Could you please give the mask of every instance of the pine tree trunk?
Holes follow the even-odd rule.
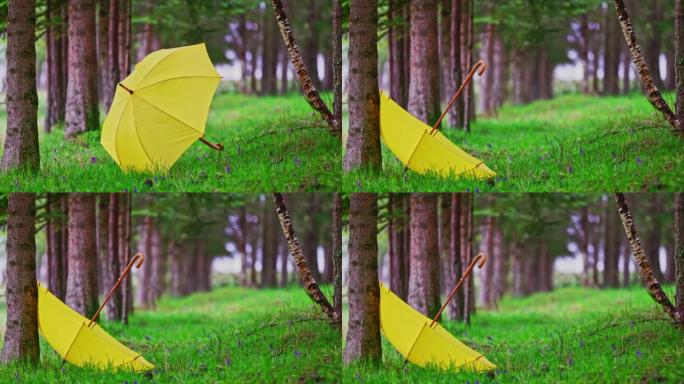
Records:
[[[657,219],[652,221],[646,232],[645,239],[645,251],[653,271],[654,277],[659,281],[663,281],[663,276],[660,261],[660,253],[662,230],[660,220]],[[650,194],[650,205],[649,209],[650,213],[657,215],[661,214],[663,209],[661,200],[659,194],[655,193]]]
[[[630,93],[631,89],[631,83],[630,79],[631,69],[631,60],[629,50],[625,44],[621,44],[623,45],[621,53],[622,53],[622,58],[623,72],[622,76],[623,78],[622,93],[626,95]]]
[[[679,129],[684,135],[684,127],[679,126],[676,116],[663,98],[660,92],[641,52],[641,49],[633,29],[631,19],[627,11],[623,0],[614,0],[616,10],[622,29],[624,35],[637,71],[648,99],[655,109],[660,112],[673,129]]]
[[[64,213],[62,210],[62,205],[63,195],[48,193],[47,195],[46,212],[48,216],[46,227],[46,241],[48,288],[51,292],[61,300],[65,300],[66,274],[66,257],[62,243],[64,229],[62,225]]]
[[[97,203],[98,207],[96,216],[97,220],[97,226],[96,237],[98,260],[98,294],[106,294],[106,287],[108,280],[108,260],[107,256],[108,248],[108,237],[109,215],[109,201],[110,197],[108,193],[97,194]]]
[[[449,69],[450,59],[450,41],[451,19],[450,15],[451,11],[451,7],[450,0],[438,0],[439,4],[439,29],[438,38],[439,60],[439,84],[444,86],[440,88],[440,102],[447,102],[454,92],[450,89],[449,85],[453,83]]]
[[[349,171],[356,168],[367,168],[374,171],[380,171],[382,164],[380,145],[379,111],[378,74],[377,30],[378,26],[377,0],[353,0],[351,3],[349,25],[349,89],[348,94],[349,116],[349,128],[344,159],[344,170]]]
[[[638,233],[632,218],[632,215],[626,202],[624,194],[617,192],[614,196],[620,217],[635,260],[644,286],[649,294],[656,302],[662,306],[664,311],[675,321],[682,321],[678,317],[675,308],[667,296],[663,291],[657,279],[655,278],[653,270],[641,244]]]
[[[121,238],[121,242],[119,246],[120,258],[120,265],[127,265],[131,257],[131,252],[132,214],[132,196],[129,192],[120,196],[119,227],[119,234]],[[127,325],[129,316],[134,311],[133,302],[132,276],[129,276],[124,284],[120,287],[122,299],[121,312],[122,323]]]
[[[341,0],[333,0],[332,31],[332,72],[334,95],[333,113],[335,125],[336,134],[341,137],[342,131],[342,105],[343,101],[342,90],[342,69],[343,65],[342,48],[342,9]],[[286,78],[283,84],[287,85]],[[287,65],[287,60],[283,62]]]
[[[684,0],[675,0],[675,66],[676,88],[676,117],[680,130],[684,130]]]
[[[473,59],[474,35],[473,31],[474,17],[474,0],[464,0],[467,4],[467,12],[463,12],[468,16],[464,16],[464,28],[466,32],[464,40],[465,68],[463,69],[463,73],[467,73],[473,65],[474,60]],[[464,130],[469,134],[471,130],[471,123],[475,115],[474,94],[474,87],[470,86],[465,93],[463,115],[464,113]]]
[[[451,45],[449,71],[453,74],[451,75],[452,83],[448,87],[451,93],[459,88],[462,83],[462,59],[461,61],[462,36],[461,32],[462,26],[462,0],[451,0],[451,21],[450,25]],[[454,107],[449,111],[448,120],[450,126],[456,128],[463,128],[462,113],[464,106],[463,99],[460,97]]]
[[[271,17],[270,12],[266,9],[263,16],[262,43],[262,80],[261,93],[265,95],[274,95],[277,91],[277,60],[278,48],[276,37],[276,31],[273,17]]]
[[[99,126],[99,117],[97,83],[97,60],[96,49],[95,4],[94,0],[69,0],[69,53],[68,66],[69,80],[67,84],[66,117],[65,137],[70,138],[85,131],[97,130]]]
[[[615,288],[619,287],[619,275],[618,271],[619,259],[619,248],[620,242],[619,233],[617,230],[617,224],[615,221],[613,212],[608,201],[606,201],[603,219],[605,220],[604,225],[604,255],[603,286],[608,287]]]
[[[262,259],[261,282],[261,287],[277,287],[276,271],[277,261],[277,244],[273,241],[276,228],[274,226],[272,215],[267,201],[264,201],[261,218],[262,224]],[[320,276],[311,264],[311,257],[316,257],[316,255],[311,256],[307,251],[307,260],[312,270],[314,279],[320,282]]]
[[[439,194],[439,212],[438,216],[439,242],[439,261],[437,266],[438,270],[440,286],[439,287],[439,291],[448,294],[452,286],[448,286],[449,272],[448,268],[442,268],[442,266],[447,266],[449,263],[451,238],[450,217],[451,212],[450,208],[451,204],[451,196],[447,193]]]
[[[582,286],[588,287],[591,285],[589,275],[590,271],[589,250],[589,217],[588,206],[582,207],[580,212],[579,235],[579,249],[582,259],[583,266],[582,275]]]
[[[152,233],[152,238],[150,258],[149,262],[151,271],[150,276],[150,290],[148,293],[151,308],[156,308],[158,299],[160,298],[163,293],[165,285],[164,280],[166,265],[166,252],[160,230],[155,227]]]
[[[317,27],[319,20],[320,11],[318,6],[321,2],[318,0],[309,0],[307,9],[308,11],[306,22],[308,32],[304,41],[304,63],[309,72],[312,79],[313,85],[317,89],[321,89],[321,83],[318,68],[318,63],[319,43]]]
[[[406,261],[407,257],[404,253],[406,219],[404,209],[404,194],[391,193],[389,197],[390,220],[389,227],[389,246],[390,268],[390,287],[394,293],[403,298],[407,298],[406,273]]]
[[[99,306],[97,276],[97,251],[95,230],[96,226],[95,207],[95,195],[84,193],[70,193],[69,198],[69,222],[68,269],[66,304],[79,313],[88,318],[94,315]]]
[[[435,0],[421,0],[410,3],[411,15],[411,44],[410,61],[411,71],[409,83],[408,111],[422,121],[431,126],[436,122],[440,115],[438,42],[437,37],[438,30],[437,19],[437,4]]]
[[[107,94],[108,76],[108,68],[106,64],[108,61],[108,55],[109,45],[108,41],[109,35],[109,18],[110,0],[97,0],[97,6],[98,10],[97,15],[97,39],[96,43],[97,47],[98,73],[97,72],[98,82],[99,102],[105,103]]]
[[[272,0],[272,4],[279,29],[289,53],[290,59],[297,75],[303,92],[310,106],[320,114],[322,119],[328,124],[331,130],[335,131],[334,117],[326,105],[321,98],[305,65],[296,42],[294,38],[288,18],[281,0]],[[316,74],[313,70],[311,73]]]
[[[306,291],[309,296],[333,322],[335,321],[334,310],[314,279],[304,256],[300,245],[294,230],[293,224],[291,220],[282,196],[280,193],[273,193],[272,196],[280,224],[282,228],[300,280]]]
[[[378,277],[377,213],[378,215],[377,198],[376,194],[355,193],[350,195],[349,224],[349,281],[348,288],[349,312],[348,331],[346,337],[346,344],[343,357],[346,364],[359,360],[379,364],[382,359],[382,351],[380,335],[380,322],[379,313],[380,297]]]
[[[36,88],[36,52],[35,48],[36,6],[35,0],[10,0],[8,4],[7,25],[7,91],[6,96],[7,118],[7,128],[5,134],[4,150],[0,164],[1,170],[24,169],[34,172],[40,169],[40,159],[38,139],[37,116],[38,99]]]
[[[111,105],[117,84],[121,80],[119,62],[119,48],[120,44],[119,39],[119,27],[120,11],[119,7],[121,0],[110,0],[108,40],[108,53],[105,67],[107,71],[106,84],[106,89],[104,90],[105,100],[104,98],[105,108],[108,110]]]
[[[333,306],[338,326],[341,330],[342,320],[342,235],[342,200],[340,192],[333,193],[332,216],[332,224],[331,228],[333,259],[333,281],[334,285],[333,302]],[[287,259],[287,252],[283,255]],[[283,264],[286,269],[286,262]]]
[[[106,285],[105,290],[108,291],[114,286],[119,277],[121,271],[119,246],[120,240],[119,231],[120,227],[119,222],[119,195],[116,193],[110,193],[109,198],[108,232],[107,253],[107,266]],[[107,314],[109,320],[117,321],[121,321],[121,305],[122,299],[120,290],[116,290],[107,305]]]
[[[604,95],[615,95],[619,94],[619,56],[621,45],[619,38],[618,40],[619,33],[617,29],[618,26],[610,10],[606,8],[604,25],[605,29],[604,34],[605,32],[604,61],[604,81],[603,91]]]
[[[581,40],[579,52],[579,56],[582,63],[583,73],[581,87],[583,94],[590,94],[590,86],[589,88],[590,76],[589,49],[589,44],[590,34],[589,27],[588,14],[583,14],[580,18],[580,34]]]
[[[47,0],[46,20],[48,23],[46,34],[47,41],[46,46],[48,74],[47,77],[47,101],[46,116],[44,126],[45,133],[51,132],[53,126],[64,121],[65,105],[66,63],[63,59],[62,47],[65,43],[66,23],[64,19],[61,24],[55,25],[55,19],[61,18],[63,11],[67,5],[57,0]]]
[[[40,355],[38,332],[38,318],[37,314],[38,292],[36,280],[36,250],[35,237],[36,207],[34,194],[25,194],[11,193],[8,197],[6,250],[7,260],[5,295],[7,308],[7,315],[4,336],[4,342],[0,357],[3,362],[21,360],[34,364],[39,363]]]
[[[431,318],[436,315],[440,307],[439,276],[438,272],[439,253],[437,233],[437,198],[434,194],[412,193],[411,198],[411,214],[410,218],[411,236],[410,267],[408,298],[408,304],[423,314]]]
[[[461,208],[462,199],[459,193],[451,193],[450,224],[450,229],[451,233],[450,244],[450,253],[449,264],[447,268],[449,275],[449,279],[447,279],[447,285],[453,287],[460,279],[462,275],[461,252],[462,243],[461,220],[462,213]],[[448,304],[448,311],[450,320],[454,321],[462,318],[464,298],[463,297],[463,290],[458,290],[454,299]]]
[[[645,56],[649,70],[653,77],[655,87],[659,89],[664,89],[664,85],[660,69],[660,58],[662,51],[662,47],[661,43],[662,33],[660,26],[662,19],[662,9],[661,4],[664,3],[660,0],[650,0],[650,4],[647,6],[649,13],[647,19],[648,26],[651,30],[645,45]]]
[[[676,284],[676,310],[680,324],[684,322],[684,194],[680,193],[675,193],[675,224],[675,262]]]
[[[247,215],[245,205],[239,208],[238,225],[239,230],[236,241],[238,246],[238,252],[240,253],[241,269],[239,281],[240,281],[240,285],[244,287],[249,286],[248,273],[248,256],[247,252],[248,230]],[[173,258],[171,258],[172,262],[173,264]]]
[[[389,0],[389,20],[390,24],[388,28],[389,55],[390,77],[390,97],[400,105],[406,106],[406,73],[404,69],[406,65],[404,51],[405,40],[404,31],[406,22],[403,18],[404,10],[408,5],[398,0]]]
[[[623,238],[622,252],[623,272],[622,286],[627,287],[631,284],[630,273],[630,248],[628,242]]]

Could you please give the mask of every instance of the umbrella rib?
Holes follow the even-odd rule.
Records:
[[[121,163],[120,158],[118,151],[118,146],[116,138],[117,138],[119,132],[118,128],[125,113],[126,109],[129,106],[130,98],[127,98],[126,101],[126,105],[125,105],[121,114],[117,122],[114,127],[116,128],[116,131],[114,139],[114,151],[116,155],[116,159],[117,163]]]
[[[82,329],[85,324],[86,323],[82,323],[80,328],[79,328],[70,344],[68,349],[64,356],[63,357],[63,361],[67,361],[67,357],[72,348]]]
[[[135,90],[137,92],[152,86],[168,81],[187,78],[210,78],[219,79],[223,78],[220,76],[216,76],[196,75],[189,75],[187,76],[181,76],[173,77],[157,81],[153,83],[148,84]]]
[[[199,131],[199,130],[187,123],[181,120],[175,116],[156,105],[150,102],[144,98],[138,95],[138,98],[156,109],[170,117],[200,134],[203,135],[203,133]]]
[[[135,124],[135,115],[134,110],[131,106],[131,113],[133,117],[134,124],[134,128],[133,128],[143,151],[150,162],[150,163],[154,164],[154,162],[148,153],[141,139],[140,138],[137,128],[137,124]],[[139,98],[143,101],[145,99]]]
[[[150,68],[150,69],[145,75],[138,83],[138,84],[143,83],[146,78],[147,78],[154,68],[164,61],[169,57],[178,52],[178,48],[172,48],[174,49],[169,49],[170,52],[151,67]]]

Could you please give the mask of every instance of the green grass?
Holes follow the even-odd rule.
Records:
[[[684,376],[684,332],[673,327],[641,286],[618,290],[595,290],[573,287],[523,298],[503,300],[498,311],[480,311],[474,317],[469,328],[459,323],[446,321],[444,325],[457,337],[476,350],[480,351],[498,367],[492,374],[480,374],[447,372],[434,368],[422,368],[404,363],[402,358],[383,337],[383,363],[376,367],[357,363],[343,368],[343,382],[382,383],[386,382],[459,383],[594,383],[680,382]]]
[[[17,364],[0,366],[0,382],[43,383],[134,383],[243,382],[266,383],[339,382],[341,359],[339,334],[314,307],[302,288],[293,286],[286,289],[252,290],[241,288],[221,288],[205,294],[197,294],[183,298],[161,300],[156,311],[138,311],[131,317],[129,326],[106,322],[102,323],[104,328],[132,349],[142,353],[147,360],[156,365],[154,373],[149,375],[119,372],[115,373],[63,364],[59,356],[41,339],[41,364],[36,367],[28,367]]]
[[[167,174],[135,173],[123,173],[99,143],[99,132],[89,132],[72,141],[65,141],[60,128],[50,134],[40,134],[41,172],[37,175],[15,172],[0,174],[0,189],[17,191],[66,191],[122,191],[159,192],[164,191],[201,192],[224,191],[236,192],[259,191],[330,191],[338,189],[341,176],[340,140],[327,132],[327,126],[318,118],[300,94],[291,94],[286,96],[258,97],[224,93],[215,95],[206,127],[206,136],[211,140],[223,143],[226,151],[219,153],[198,142],[192,145]],[[3,104],[0,113],[0,140],[4,142],[6,112]],[[44,121],[44,99],[40,98],[39,125]]]
[[[684,184],[684,153],[681,140],[671,133],[663,120],[658,118],[642,94],[616,97],[596,97],[574,94],[557,97],[548,101],[540,101],[524,106],[504,106],[496,118],[481,118],[473,124],[471,135],[447,127],[443,130],[450,139],[474,156],[482,160],[499,175],[491,182],[440,178],[435,175],[420,175],[410,171],[405,172],[403,166],[384,145],[382,149],[383,171],[377,175],[362,169],[342,175],[343,189],[350,192],[363,191],[468,191],[580,192],[629,191],[674,191]]]

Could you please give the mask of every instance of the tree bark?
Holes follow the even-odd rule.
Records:
[[[404,31],[406,22],[403,18],[404,10],[408,5],[398,0],[389,0],[389,28],[388,32],[389,52],[390,80],[390,97],[400,105],[406,106],[407,89],[406,89],[405,54],[404,50],[405,40]]]
[[[675,0],[675,66],[676,88],[676,119],[679,125],[680,130],[684,129],[684,0]]]
[[[44,129],[46,133],[51,132],[53,126],[64,121],[65,105],[66,79],[66,67],[67,63],[63,60],[62,47],[65,43],[66,20],[62,20],[59,24],[55,23],[55,19],[61,19],[63,11],[67,5],[57,0],[48,0],[46,15],[48,24],[46,33],[47,37],[46,48],[47,57],[46,58],[48,70],[47,80],[47,102],[46,115]]]
[[[638,40],[634,32],[631,19],[627,11],[623,0],[614,0],[616,11],[628,46],[645,92],[648,99],[655,109],[660,112],[673,129],[678,129],[684,133],[684,127],[680,126],[674,113],[663,98],[655,83],[654,79],[641,52]]]
[[[263,15],[262,32],[262,62],[261,95],[273,95],[277,93],[277,59],[278,49],[275,26],[273,21],[273,19],[266,8]]]
[[[660,253],[662,230],[660,220],[655,216],[654,218],[647,229],[645,237],[645,252],[648,258],[650,264],[653,270],[654,276],[658,281],[663,281],[663,275],[660,260]],[[660,215],[663,207],[659,194],[654,193],[650,195],[650,205],[649,210],[654,216]]]
[[[632,215],[626,202],[624,194],[620,193],[615,193],[615,199],[619,214],[635,260],[644,286],[649,294],[657,303],[661,305],[664,311],[675,321],[682,321],[677,315],[675,307],[664,292],[655,276],[652,268],[641,244],[638,233],[632,218]]]
[[[108,235],[107,250],[107,267],[106,285],[105,290],[107,291],[113,287],[118,279],[121,271],[119,248],[120,237],[119,234],[119,197],[117,193],[111,193],[109,196]],[[116,290],[107,305],[107,311],[108,319],[114,321],[121,321],[121,307],[122,299],[120,290]]]
[[[99,64],[97,74],[99,98],[100,103],[105,103],[107,94],[107,85],[109,76],[107,63],[109,46],[108,42],[109,38],[109,20],[110,0],[97,0],[97,38],[96,42],[97,50],[97,59]]]
[[[343,65],[342,50],[342,9],[341,0],[333,0],[332,31],[332,74],[334,93],[333,115],[335,124],[334,127],[337,135],[341,137],[342,131],[342,69]],[[287,84],[286,78],[284,83]]]
[[[579,223],[579,249],[582,259],[583,264],[582,279],[582,285],[586,287],[591,286],[589,273],[590,275],[589,244],[589,217],[588,206],[581,207]]]
[[[79,313],[88,318],[94,315],[99,306],[97,283],[97,252],[95,230],[96,226],[95,207],[95,194],[70,193],[69,198],[69,224],[68,269],[66,304]]]
[[[389,208],[390,220],[388,228],[389,230],[389,247],[390,269],[390,287],[395,294],[404,299],[407,297],[406,274],[406,256],[404,253],[404,238],[406,223],[407,222],[404,210],[404,195],[401,194],[391,193],[389,197]]]
[[[452,0],[451,19],[450,28],[451,39],[450,64],[449,69],[452,73],[452,83],[449,87],[451,93],[459,88],[462,83],[462,62],[461,58],[462,54],[461,50],[462,46],[462,35],[461,31],[462,27],[462,0]],[[463,128],[463,110],[464,106],[463,99],[460,97],[454,107],[449,111],[448,120],[450,126],[456,128]]]
[[[378,25],[377,0],[353,0],[351,4],[349,24],[349,90],[348,94],[349,114],[349,128],[344,159],[344,171],[350,171],[356,168],[364,167],[376,172],[382,168],[382,161],[380,147],[378,72],[377,31]]]
[[[273,192],[272,196],[280,224],[282,228],[300,280],[309,296],[321,309],[326,316],[334,323],[336,319],[334,315],[334,310],[325,296],[321,291],[312,274],[307,264],[300,245],[294,230],[294,227],[284,202],[282,194]]]
[[[604,253],[603,287],[608,287],[615,288],[619,287],[619,275],[618,271],[619,259],[619,248],[620,242],[619,233],[617,230],[617,223],[615,222],[613,213],[608,200],[606,200],[604,213],[603,217],[604,221]]]
[[[334,117],[326,105],[321,98],[304,63],[290,26],[288,18],[281,0],[272,0],[272,4],[279,29],[289,53],[290,59],[297,75],[303,92],[307,101],[313,109],[317,111],[323,120],[327,123],[331,130],[335,131]]]
[[[411,236],[410,268],[408,298],[408,304],[423,314],[431,318],[436,315],[440,307],[438,264],[439,260],[439,252],[437,234],[437,199],[435,194],[412,193],[411,198],[411,215],[410,220]]]
[[[269,287],[273,288],[277,287],[276,271],[277,261],[277,243],[274,243],[275,233],[275,229],[270,210],[268,206],[268,202],[264,201],[261,218],[262,224],[262,259],[261,282],[261,287]],[[314,279],[320,281],[320,274],[317,274],[317,267],[316,270],[312,270]],[[309,266],[314,267],[311,263],[311,257],[316,258],[315,254],[312,256],[307,251]]]
[[[605,29],[604,46],[604,64],[603,95],[615,95],[619,94],[619,56],[621,44],[618,38],[619,34],[617,29],[618,25],[614,21],[612,14],[609,9],[606,8],[604,25]]]
[[[7,25],[7,91],[6,95],[7,117],[7,128],[5,134],[4,150],[0,164],[1,170],[22,169],[34,172],[40,169],[40,159],[38,139],[37,116],[38,99],[36,88],[36,64],[35,35],[36,23],[35,0],[10,0],[8,4]]]
[[[38,292],[36,280],[36,255],[35,232],[36,210],[34,194],[26,194],[10,193],[8,200],[7,235],[6,244],[7,266],[6,272],[7,276],[5,291],[7,314],[3,348],[0,354],[0,360],[7,362],[22,360],[35,364],[39,363],[40,357],[38,334],[38,318],[37,314]],[[10,7],[15,4],[10,3]]]
[[[377,198],[375,194],[355,193],[350,196],[349,225],[349,286],[348,290],[349,306],[349,318],[346,342],[343,358],[346,364],[359,360],[366,361],[378,365],[382,359],[382,350],[380,336],[380,318],[379,314],[380,296],[378,280],[377,215]]]
[[[675,263],[676,285],[676,311],[680,323],[684,322],[684,194],[680,193],[675,193],[675,225]]]
[[[65,136],[69,138],[86,131],[99,129],[99,117],[97,85],[97,66],[95,34],[95,5],[94,0],[69,0],[69,35],[68,39],[69,49],[68,69],[69,79],[67,86],[66,115],[66,123]]]
[[[437,4],[435,0],[421,0],[410,3],[411,15],[411,50],[410,55],[411,71],[409,83],[408,111],[422,121],[431,126],[436,122],[440,115],[439,98],[439,59],[437,34],[438,30],[437,19]]]
[[[462,215],[461,206],[462,199],[460,193],[452,193],[451,197],[450,226],[451,224],[450,253],[448,269],[450,278],[447,281],[448,286],[454,286],[460,279],[462,275],[461,250],[462,233],[461,218]],[[463,305],[464,303],[463,290],[458,290],[454,298],[449,304],[448,308],[449,318],[453,321],[463,318]]]
[[[342,201],[340,192],[335,192],[333,196],[331,236],[332,236],[333,265],[333,280],[334,284],[333,305],[338,326],[341,330],[342,314]],[[287,252],[283,257],[287,258]],[[285,269],[287,265],[285,261],[284,265]]]
[[[107,69],[105,96],[105,108],[108,110],[111,105],[117,84],[121,78],[120,74],[119,59],[119,48],[120,44],[119,39],[119,25],[120,13],[119,4],[121,0],[110,0],[109,20],[108,51],[107,60],[105,66]]]
[[[47,193],[47,198],[46,211],[48,217],[46,227],[46,241],[48,288],[53,294],[61,300],[65,300],[66,288],[66,276],[67,268],[66,261],[65,248],[62,244],[64,228],[62,223],[64,219],[64,214],[62,207],[63,195]]]
[[[647,37],[645,51],[646,49],[646,59],[648,67],[654,79],[654,85],[659,89],[663,89],[664,85],[660,69],[660,58],[662,51],[661,38],[662,40],[662,32],[659,25],[662,21],[662,1],[658,0],[650,0],[650,3],[647,7],[648,10],[647,23],[651,33]]]

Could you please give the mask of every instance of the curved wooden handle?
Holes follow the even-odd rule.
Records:
[[[89,327],[97,320],[99,315],[102,310],[106,305],[120,285],[125,277],[127,276],[135,263],[136,268],[139,269],[142,265],[144,261],[144,256],[142,253],[138,253],[133,256],[117,280],[114,286],[111,288],[103,302],[98,309],[89,322],[88,327]]]
[[[222,144],[218,143],[215,144],[210,142],[203,137],[200,137],[199,140],[201,142],[213,149],[220,152],[224,150],[224,146]]]
[[[478,253],[471,261],[468,266],[463,275],[460,279],[456,285],[452,290],[444,303],[432,321],[430,325],[431,327],[436,323],[439,318],[441,314],[448,304],[453,298],[458,290],[462,285],[465,280],[471,273],[475,266],[477,265],[479,269],[483,268],[486,262],[487,256],[483,253]]]
[[[466,86],[470,83],[473,77],[477,73],[480,77],[484,74],[487,68],[486,61],[480,60],[474,64],[466,78],[457,91],[452,97],[449,102],[447,106],[437,121],[433,126],[433,128],[430,134],[433,134],[439,127],[442,121],[448,112],[453,106],[464,90]]]

